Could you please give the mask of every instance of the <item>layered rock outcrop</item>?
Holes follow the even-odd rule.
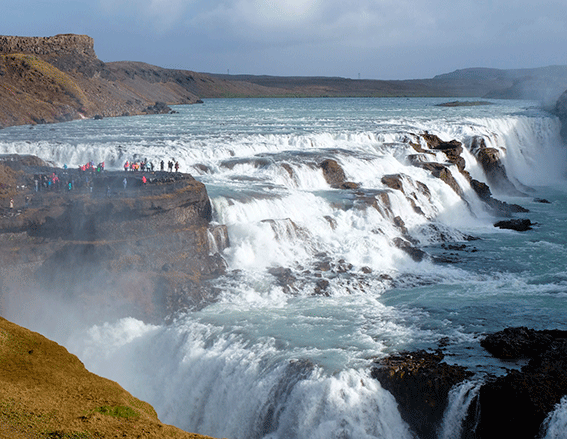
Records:
[[[417,434],[420,439],[436,438],[447,405],[449,391],[454,386],[472,375],[464,367],[452,366],[442,362],[444,356],[441,352],[431,353],[423,351],[399,354],[377,361],[371,372],[372,377],[379,380],[383,388],[392,393],[399,405],[400,412],[403,418]]]
[[[510,370],[507,374],[497,377],[488,375],[470,404],[462,422],[461,439],[499,439],[505,437],[524,439],[535,439],[541,437],[541,428],[546,418],[567,394],[567,331],[555,330],[538,331],[524,327],[506,329],[486,336],[480,345],[496,358],[510,362],[509,366],[528,360],[521,368]],[[441,350],[432,353],[423,351],[404,353],[378,360],[372,368],[371,373],[397,400],[401,415],[420,439],[436,438],[447,406],[449,391],[463,381],[471,378],[473,374],[463,367],[444,363]]]
[[[207,281],[224,272],[225,264],[219,253],[227,244],[226,227],[210,225],[211,207],[205,187],[187,174],[159,173],[143,173],[148,178],[144,184],[141,172],[84,172],[29,165],[17,156],[0,163],[3,170],[10,169],[17,189],[7,193],[0,216],[0,257],[3,282],[2,299],[6,308],[15,307],[25,297],[32,299],[39,289],[45,293],[37,296],[77,305],[93,321],[103,317],[133,316],[148,321],[158,321],[182,308],[197,306],[213,299],[214,292]],[[12,200],[13,208],[9,207],[8,199]]]
[[[167,104],[187,104],[201,102],[193,83],[192,72],[172,71],[152,66],[142,69],[135,63],[107,64],[98,59],[95,53],[93,39],[85,35],[66,34],[49,37],[32,37],[0,36],[0,128],[11,125],[59,122],[88,117],[100,116],[105,117],[156,113],[156,102],[163,102]],[[150,76],[138,74],[128,75],[129,71],[152,71]],[[210,79],[220,89],[224,81]]]

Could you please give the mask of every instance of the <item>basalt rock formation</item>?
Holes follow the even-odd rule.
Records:
[[[442,180],[454,190],[459,196],[463,197],[464,193],[451,171],[450,166],[455,165],[460,174],[463,175],[480,199],[488,205],[499,216],[509,216],[514,213],[529,211],[519,205],[506,203],[494,198],[488,184],[484,183],[472,178],[469,172],[465,169],[466,163],[462,156],[463,146],[460,142],[454,140],[447,142],[428,132],[424,132],[419,136],[425,143],[426,149],[415,143],[411,143],[412,147],[419,153],[409,157],[413,165],[430,171],[432,175]],[[470,151],[476,156],[484,171],[489,184],[512,195],[525,195],[518,191],[508,178],[505,168],[500,159],[500,152],[494,148],[487,148],[483,138],[474,138],[469,146]],[[441,163],[429,161],[430,155],[434,151],[442,151],[448,163]]]
[[[483,439],[506,437],[532,439],[538,437],[543,421],[567,393],[567,331],[551,330],[538,331],[523,327],[506,329],[500,332],[487,336],[481,343],[494,357],[509,360],[529,359],[528,363],[519,370],[513,370],[505,376],[490,379],[481,387],[478,397],[469,409],[468,417],[465,421],[470,426],[466,429],[472,432],[468,437]]]
[[[101,318],[132,316],[147,321],[158,321],[180,309],[197,306],[213,299],[214,292],[208,284],[209,280],[225,271],[225,263],[219,253],[227,244],[226,227],[210,225],[211,207],[205,187],[187,174],[64,170],[43,165],[35,159],[10,156],[0,163],[0,173],[6,176],[0,219],[0,270],[4,282],[0,287],[2,304],[10,311],[29,298],[31,305],[41,307],[41,300],[32,300],[35,296],[56,302],[72,303],[84,311],[85,319],[94,322]]]
[[[506,329],[486,336],[479,344],[495,357],[510,362],[530,360],[518,370],[514,369],[499,377],[488,375],[469,406],[462,423],[461,439],[495,439],[505,437],[525,439],[535,439],[541,437],[541,428],[546,418],[567,394],[567,331],[555,330],[538,331],[524,327]],[[370,374],[381,382],[382,387],[392,393],[398,403],[401,415],[420,439],[436,438],[448,400],[449,391],[456,385],[473,376],[471,372],[460,366],[443,363],[443,355],[439,349],[433,353],[422,351],[401,353],[376,361]]]
[[[383,388],[392,393],[399,405],[400,412],[403,418],[421,439],[435,438],[447,405],[448,394],[452,387],[473,375],[464,368],[459,366],[452,366],[442,362],[444,355],[440,352],[430,353],[423,351],[417,352],[407,352],[385,358],[376,362],[371,372],[372,377],[379,380]]]

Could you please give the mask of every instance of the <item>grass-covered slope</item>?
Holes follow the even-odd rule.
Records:
[[[90,373],[78,359],[63,347],[38,334],[14,324],[0,317],[0,438],[61,438],[76,439],[121,437],[134,438],[203,438],[204,436],[188,433],[160,422],[155,411],[149,404],[135,398],[116,383]]]

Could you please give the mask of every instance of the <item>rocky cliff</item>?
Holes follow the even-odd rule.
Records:
[[[188,104],[200,102],[199,95],[204,93],[209,97],[216,97],[236,95],[273,95],[278,90],[268,90],[256,85],[227,81],[185,70],[170,70],[135,62],[105,63],[98,59],[95,53],[93,39],[84,35],[67,34],[50,37],[30,37],[0,36],[0,128],[12,125],[50,123],[97,116],[105,117],[156,113],[156,107],[162,111],[170,110],[164,105],[155,106],[156,102],[170,104]]]
[[[404,353],[376,361],[371,373],[382,385],[394,395],[399,405],[401,415],[421,439],[438,437],[448,401],[449,391],[465,380],[482,381],[477,393],[473,395],[462,420],[462,431],[455,437],[465,439],[496,439],[507,437],[534,439],[541,437],[541,429],[545,419],[558,405],[567,393],[567,331],[555,330],[538,331],[524,327],[517,327],[485,335],[480,344],[494,357],[502,360],[508,372],[501,376],[486,375],[482,378],[461,366],[443,363],[443,348],[438,348],[435,353],[421,351]]]
[[[211,207],[205,187],[187,174],[161,172],[149,173],[64,170],[50,167],[33,157],[9,156],[0,161],[2,185],[0,216],[0,305],[4,307],[4,316],[17,315],[20,308],[26,306],[26,315],[32,315],[48,305],[59,309],[63,306],[76,310],[90,323],[108,319],[131,316],[147,321],[158,321],[180,309],[197,306],[214,298],[214,291],[208,281],[224,271],[226,265],[219,253],[227,245],[226,228],[210,225]]]

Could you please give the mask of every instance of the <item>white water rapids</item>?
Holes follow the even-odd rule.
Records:
[[[564,263],[550,264],[567,256],[567,241],[562,224],[567,192],[565,188],[566,151],[559,137],[560,121],[525,102],[497,102],[489,107],[436,108],[439,99],[368,99],[215,100],[200,106],[178,107],[175,115],[80,121],[50,126],[12,128],[0,131],[0,153],[35,154],[60,166],[105,161],[107,168],[121,169],[124,160],[178,160],[182,169],[205,183],[213,206],[215,222],[227,225],[230,245],[222,254],[229,266],[227,274],[214,282],[221,293],[216,303],[178,315],[171,324],[154,326],[129,318],[80,329],[70,340],[60,340],[94,372],[114,380],[155,407],[162,421],[199,433],[226,438],[413,438],[413,434],[400,416],[395,400],[368,372],[372,360],[404,349],[435,348],[440,339],[448,339],[456,362],[499,368],[476,347],[480,333],[517,324],[563,326],[567,285]],[[449,166],[464,195],[460,195],[428,171],[412,165],[413,144],[425,145],[418,135],[427,131],[446,141],[456,139],[464,144],[466,168],[476,180],[487,181],[482,168],[469,150],[474,137],[482,137],[488,146],[499,150],[509,178],[518,189],[535,188],[529,197],[511,199],[532,209],[530,218],[548,223],[527,238],[493,228],[496,219],[453,165]],[[439,438],[457,437],[466,410],[477,389],[475,381],[454,390]],[[412,244],[432,254],[445,253],[444,244],[467,244],[455,264],[443,264],[430,257],[416,262],[394,242],[410,237]],[[325,159],[337,160],[348,180],[361,186],[357,190],[330,188],[319,165]],[[563,406],[548,420],[547,437],[554,438],[555,425],[564,425]],[[383,176],[400,173],[404,192],[386,187]],[[551,194],[557,199],[549,208],[534,202],[532,197]],[[427,161],[448,163],[441,151],[427,155]],[[466,239],[471,235],[483,238],[470,244]]]

